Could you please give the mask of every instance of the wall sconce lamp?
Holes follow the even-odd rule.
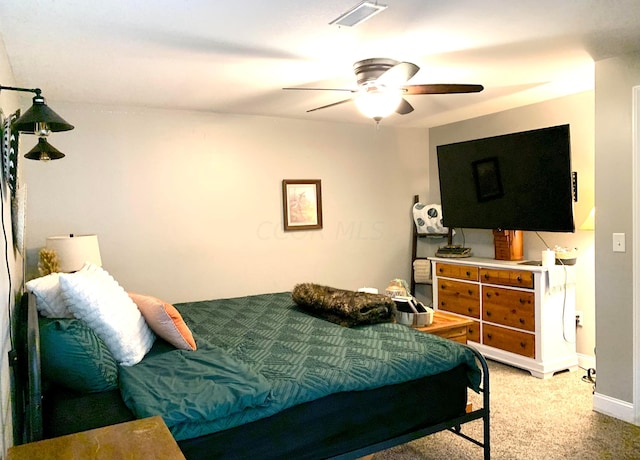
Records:
[[[12,127],[21,132],[38,136],[38,144],[24,156],[29,159],[45,161],[63,158],[65,155],[50,144],[46,139],[50,132],[56,132],[72,130],[74,126],[70,124],[48,107],[44,98],[39,88],[32,89],[7,86],[0,85],[0,90],[6,90],[36,93],[33,99],[33,105],[24,114],[14,121]]]

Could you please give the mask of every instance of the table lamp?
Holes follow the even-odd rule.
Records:
[[[46,248],[55,251],[58,259],[60,271],[69,273],[80,270],[86,262],[90,262],[101,267],[102,265],[97,235],[94,234],[80,235],[71,234],[67,236],[55,236],[47,237],[46,242]]]

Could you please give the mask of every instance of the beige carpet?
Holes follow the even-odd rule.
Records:
[[[582,369],[557,374],[551,379],[543,380],[532,377],[528,372],[490,361],[491,419],[491,458],[496,460],[603,459],[640,459],[640,427],[592,411],[593,385],[581,379],[587,373]],[[482,449],[447,431],[439,433],[375,454],[373,460],[481,460],[483,456]],[[462,430],[478,439],[482,439],[482,421],[473,421]],[[481,403],[481,398],[472,392],[469,399],[476,405]]]

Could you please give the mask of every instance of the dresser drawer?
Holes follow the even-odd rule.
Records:
[[[535,336],[529,333],[516,331],[484,323],[483,326],[483,344],[489,346],[531,358],[535,358]]]
[[[477,343],[481,343],[480,338],[480,323],[477,321],[473,321],[472,325],[467,326],[467,339],[468,341],[472,341]]]
[[[516,270],[506,270],[482,268],[480,271],[480,280],[484,283],[527,288],[534,288],[534,277],[533,272]]]
[[[453,264],[440,263],[436,263],[436,275],[444,277],[473,281],[478,281],[479,268],[477,267]]]
[[[467,343],[467,327],[463,325],[462,326],[458,326],[436,334],[441,337],[454,341],[465,344]]]
[[[471,283],[467,283],[442,279],[438,279],[438,308],[444,310],[463,315],[480,319],[479,285]]]
[[[535,331],[535,297],[533,292],[523,291],[493,287],[494,286],[482,286],[483,309],[483,320],[533,332]]]

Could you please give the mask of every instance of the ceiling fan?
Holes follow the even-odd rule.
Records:
[[[358,61],[353,66],[357,79],[358,89],[332,88],[288,87],[283,90],[310,90],[351,92],[351,97],[326,105],[308,110],[307,113],[335,106],[354,101],[362,113],[378,122],[386,116],[394,112],[404,115],[412,112],[415,108],[403,97],[410,95],[437,94],[468,93],[480,92],[485,88],[481,85],[475,84],[424,84],[410,85],[406,84],[419,70],[418,66],[409,62],[401,62],[386,58],[374,58]]]

